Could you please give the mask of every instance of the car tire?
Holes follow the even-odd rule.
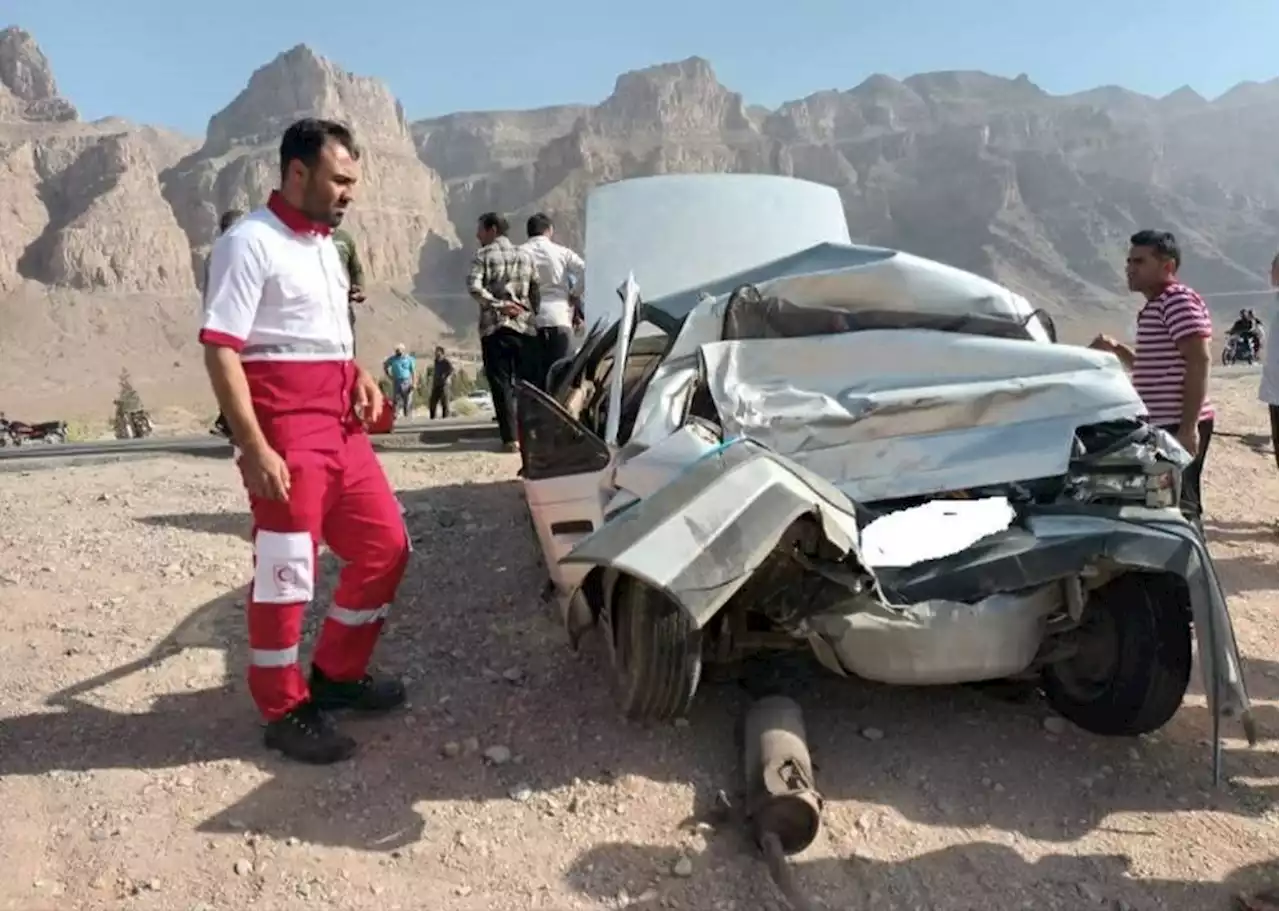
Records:
[[[636,580],[623,578],[615,589],[612,606],[613,622],[603,631],[610,639],[610,658],[615,695],[622,713],[630,720],[648,722],[669,721],[684,715],[691,705],[702,675],[702,636],[684,612],[661,593]]]
[[[1192,631],[1188,594],[1182,581],[1173,575],[1133,572],[1117,578],[1091,594],[1082,618],[1081,634],[1094,640],[1081,642],[1080,654],[1043,668],[1041,681],[1049,704],[1065,718],[1090,733],[1106,736],[1133,736],[1153,732],[1166,724],[1180,707],[1190,679],[1192,660]]]

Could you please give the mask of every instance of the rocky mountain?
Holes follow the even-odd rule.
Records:
[[[363,177],[350,227],[360,238],[366,272],[375,286],[361,329],[362,347],[376,353],[399,341],[428,345],[450,331],[431,310],[408,297],[425,248],[447,250],[459,244],[446,212],[444,183],[419,159],[402,107],[382,82],[352,75],[300,45],[253,73],[244,91],[211,118],[204,142],[114,118],[85,123],[59,92],[49,63],[31,36],[13,27],[0,31],[0,324],[5,325],[0,362],[0,389],[25,391],[33,399],[79,384],[76,397],[109,402],[120,367],[130,367],[144,393],[180,399],[205,392],[195,336],[200,276],[220,211],[230,207],[251,208],[261,204],[277,181],[279,135],[290,122],[309,113],[351,122],[362,146]],[[61,377],[58,366],[68,348],[82,352],[88,345],[96,353],[86,369],[94,376]]]
[[[674,172],[757,172],[785,174],[838,187],[856,240],[902,248],[996,278],[1038,300],[1068,322],[1128,319],[1123,295],[1122,252],[1128,235],[1142,226],[1168,227],[1185,240],[1188,278],[1207,291],[1260,287],[1277,236],[1277,81],[1241,85],[1210,103],[1187,88],[1157,100],[1113,86],[1069,96],[1050,96],[1024,75],[1011,80],[976,72],[930,72],[899,81],[879,74],[846,91],[826,91],[769,110],[746,105],[742,97],[719,83],[708,61],[692,58],[622,75],[610,96],[598,105],[505,114],[460,114],[414,123],[420,156],[447,180],[450,217],[463,235],[484,210],[498,209],[519,218],[540,208],[554,215],[560,237],[581,245],[584,195],[593,185],[622,178]],[[452,291],[464,255],[461,250],[424,277]]]
[[[0,321],[4,326],[0,389],[30,387],[110,398],[113,373],[126,364],[159,394],[177,396],[184,383],[203,390],[193,336],[199,276],[220,210],[262,203],[276,181],[276,144],[283,127],[304,114],[328,116],[352,123],[363,148],[363,178],[351,219],[375,289],[361,332],[363,350],[380,351],[394,340],[425,344],[453,330],[465,342],[475,314],[461,287],[476,216],[489,209],[506,212],[517,226],[536,209],[555,216],[560,239],[581,246],[584,197],[593,185],[629,177],[676,172],[764,172],[817,180],[840,189],[855,239],[911,251],[994,277],[1081,326],[1123,326],[1130,319],[1120,271],[1125,240],[1139,226],[1169,227],[1185,241],[1187,278],[1204,291],[1258,288],[1277,240],[1277,81],[1243,84],[1210,101],[1185,88],[1157,100],[1112,85],[1069,96],[1050,96],[1024,75],[1012,80],[976,72],[927,73],[900,80],[877,74],[848,90],[819,92],[771,110],[751,104],[718,81],[709,63],[697,57],[622,75],[601,103],[504,112],[465,112],[410,123],[391,90],[376,80],[353,75],[302,45],[286,51],[251,75],[244,90],[211,119],[203,141],[113,118],[86,123],[59,93],[53,70],[32,36],[12,26],[0,32]],[[59,377],[66,346],[95,346],[94,377]],[[1233,296],[1222,307],[1253,302]]]
[[[278,180],[278,144],[286,126],[305,115],[321,116],[353,124],[362,150],[362,177],[349,227],[362,241],[361,253],[371,282],[410,284],[419,270],[421,252],[430,237],[448,247],[457,246],[457,238],[446,212],[444,187],[440,178],[419,160],[402,106],[382,82],[350,74],[300,44],[253,73],[246,88],[224,109],[211,118],[204,145],[162,174],[163,191],[200,261],[215,232],[218,213],[230,207],[246,209],[260,204]]]

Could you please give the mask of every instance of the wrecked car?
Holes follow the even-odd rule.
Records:
[[[518,390],[523,486],[535,533],[570,641],[599,628],[621,710],[632,719],[666,720],[687,712],[706,667],[762,650],[804,648],[834,674],[899,685],[940,685],[1036,676],[1053,708],[1082,728],[1101,735],[1136,735],[1164,726],[1184,699],[1197,646],[1213,718],[1242,717],[1252,740],[1238,650],[1213,563],[1199,534],[1177,509],[1181,473],[1190,458],[1169,434],[1142,421],[1143,407],[1118,359],[1109,354],[1056,342],[1051,320],[1015,293],[984,278],[903,252],[850,244],[836,191],[788,178],[683,174],[626,181],[597,189],[587,203],[588,270],[594,233],[608,234],[612,269],[634,258],[617,291],[616,314],[597,322],[576,355],[553,370],[547,393],[523,383]],[[746,217],[763,188],[778,197],[803,196],[803,204],[765,208],[802,224],[736,242],[756,228]],[[732,212],[694,246],[691,234],[725,209]],[[686,264],[711,246],[706,269],[700,276]],[[679,263],[678,286],[665,276],[667,262]]]

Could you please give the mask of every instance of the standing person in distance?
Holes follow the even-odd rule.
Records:
[[[1263,346],[1265,353],[1262,358],[1262,378],[1258,383],[1258,400],[1267,406],[1267,416],[1270,420],[1271,428],[1271,454],[1275,459],[1276,467],[1280,469],[1280,345],[1273,343]],[[1276,289],[1276,302],[1272,303],[1271,320],[1271,327],[1266,334],[1275,339],[1280,331],[1280,252],[1271,258],[1271,287]],[[1262,334],[1261,320],[1257,330]]]
[[[1213,328],[1208,308],[1200,296],[1177,277],[1182,255],[1172,232],[1145,229],[1131,236],[1126,268],[1129,289],[1142,294],[1145,300],[1138,314],[1135,346],[1131,347],[1105,335],[1097,336],[1090,347],[1114,353],[1131,372],[1133,384],[1146,407],[1150,421],[1175,435],[1194,460],[1184,471],[1181,509],[1199,529],[1203,519],[1202,474],[1214,427],[1214,410],[1208,398]]]
[[[393,355],[385,360],[383,366],[384,373],[390,380],[392,384],[394,408],[400,411],[407,420],[411,415],[412,401],[416,385],[416,359],[407,353],[407,347],[402,343],[396,345]]]
[[[432,371],[432,380],[429,398],[429,416],[433,421],[436,417],[438,408],[442,418],[449,418],[449,384],[454,372],[453,365],[447,357],[443,347],[437,346],[435,350]]]
[[[334,229],[332,236],[349,282],[348,300],[349,304],[349,321],[354,335],[356,320],[355,305],[365,301],[365,280],[362,263],[359,257],[353,237],[344,229]]]
[[[331,234],[346,213],[359,177],[359,151],[350,129],[334,121],[306,118],[287,128],[280,143],[280,185],[265,206],[242,218],[214,247],[201,341],[211,383],[241,449],[238,464],[248,494],[253,520],[254,570],[247,607],[250,693],[266,722],[265,744],[293,759],[318,765],[343,760],[355,753],[356,741],[338,731],[329,713],[335,709],[382,712],[404,703],[405,689],[398,680],[371,676],[366,669],[411,550],[400,508],[364,429],[382,410],[382,397],[375,379],[355,363],[348,311],[349,281]],[[299,665],[299,649],[305,611],[316,590],[318,545],[323,541],[344,564],[313,654],[309,679]]]
[[[244,214],[243,210],[232,208],[223,212],[219,219],[217,235],[215,241],[227,232]],[[210,433],[232,439],[231,430],[223,413],[219,411]],[[203,279],[204,296],[201,304],[207,309],[210,267],[212,260],[212,249],[210,255],[205,261]]]
[[[528,240],[521,247],[531,254],[537,270],[541,301],[535,319],[538,354],[534,379],[537,386],[544,389],[551,366],[571,353],[573,333],[581,318],[580,294],[585,282],[585,264],[582,258],[573,250],[554,241],[554,224],[545,213],[538,213],[527,219]]]
[[[215,242],[231,228],[245,213],[241,209],[231,208],[220,214]],[[210,266],[212,258],[212,249],[210,255],[205,261],[203,277],[203,287],[207,298]]]
[[[507,452],[518,452],[515,392],[515,382],[533,375],[534,316],[539,304],[540,291],[535,263],[529,252],[512,244],[507,235],[509,228],[507,218],[492,211],[479,216],[476,235],[480,248],[474,258],[467,277],[467,291],[479,306],[479,331],[483,366],[492,396],[502,444]]]

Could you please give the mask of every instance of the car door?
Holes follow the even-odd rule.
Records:
[[[618,439],[617,417],[607,417],[601,434],[589,427],[572,412],[570,406],[524,381],[517,385],[518,428],[522,457],[522,481],[533,527],[551,582],[564,610],[586,573],[579,567],[562,567],[560,561],[576,544],[603,524],[605,508],[614,494],[613,471]],[[597,363],[610,359],[609,384],[602,392],[609,400],[609,415],[616,415],[622,395],[623,370],[616,366],[625,363],[634,328],[639,296],[633,279],[618,290],[624,304],[612,350],[603,345],[589,355]]]

